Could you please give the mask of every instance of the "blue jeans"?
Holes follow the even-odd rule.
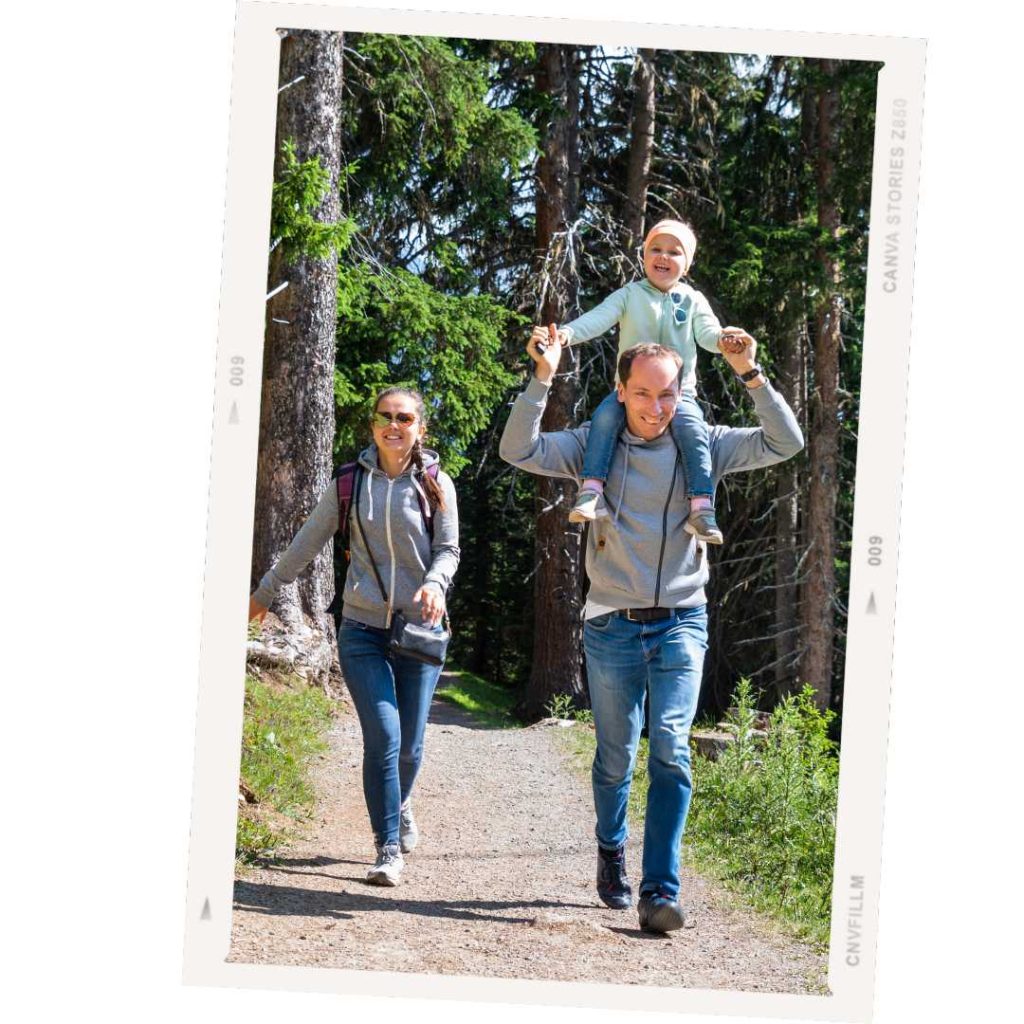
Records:
[[[680,394],[670,429],[684,464],[687,484],[687,497],[705,496],[710,498],[713,494],[711,478],[712,471],[708,429],[699,405],[693,396]],[[599,405],[593,414],[584,457],[582,476],[607,482],[618,438],[625,425],[625,408],[618,400],[616,392],[612,392]]]
[[[658,890],[674,898],[678,895],[680,848],[692,791],[688,733],[696,710],[707,643],[707,611],[703,606],[676,609],[671,618],[647,623],[631,622],[617,613],[599,616],[584,622],[584,645],[597,745],[592,772],[598,844],[609,849],[622,845],[628,837],[627,804],[642,724],[645,690],[649,692],[649,777],[640,892]]]
[[[337,636],[343,676],[357,711],[363,738],[363,790],[376,844],[398,843],[400,806],[410,796],[422,759],[425,728],[432,698],[441,668],[410,658],[392,655],[389,650],[389,631],[367,626],[344,617]]]

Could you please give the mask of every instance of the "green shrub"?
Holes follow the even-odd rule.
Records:
[[[294,686],[265,683],[247,676],[244,709],[241,766],[241,781],[255,802],[240,808],[236,833],[236,855],[245,860],[271,855],[288,837],[287,822],[302,819],[312,808],[315,796],[308,778],[308,761],[328,748],[325,736],[333,711],[332,703],[321,690],[299,681]]]
[[[571,694],[567,693],[556,693],[551,696],[545,706],[545,709],[549,717],[559,719],[568,719],[572,717],[573,705],[573,698]]]
[[[820,944],[828,943],[838,782],[838,761],[834,744],[827,738],[832,713],[817,710],[810,687],[786,699],[772,711],[766,737],[755,734],[756,703],[749,681],[741,679],[736,696],[736,706],[726,719],[735,741],[714,761],[696,755],[694,759],[695,792],[687,829],[687,851],[697,867],[715,875],[743,892],[757,908],[786,919],[800,936]]]

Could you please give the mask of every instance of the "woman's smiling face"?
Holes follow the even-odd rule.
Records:
[[[649,281],[660,290],[666,292],[678,282],[686,271],[686,255],[681,244],[674,236],[667,234],[657,234],[647,245],[644,252],[644,270]]]
[[[410,455],[415,442],[425,434],[425,426],[419,414],[416,401],[408,395],[398,393],[383,396],[379,401],[372,418],[372,431],[373,439],[379,451],[387,457],[395,458],[398,462],[404,462]]]

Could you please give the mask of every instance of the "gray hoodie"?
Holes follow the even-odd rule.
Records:
[[[585,565],[590,582],[585,617],[590,618],[614,610],[650,607],[690,607],[704,604],[708,569],[705,545],[683,529],[690,509],[677,449],[669,431],[653,441],[644,441],[625,429],[620,436],[604,494],[611,516],[595,521],[589,531]],[[499,446],[502,458],[518,467],[540,475],[570,478],[580,483],[589,422],[575,429],[546,433],[539,430],[550,386],[534,377],[514,404]],[[749,391],[761,425],[756,428],[710,427],[713,488],[726,473],[770,466],[800,452],[804,440],[792,411],[770,384]]]
[[[410,469],[391,480],[378,466],[377,449],[373,443],[360,454],[358,461],[363,470],[357,493],[353,493],[350,511],[349,542],[351,557],[343,598],[343,616],[367,625],[385,629],[394,610],[403,609],[413,621],[418,621],[418,607],[411,602],[414,594],[423,584],[433,584],[446,593],[457,568],[460,556],[456,494],[450,477],[441,470],[436,477],[444,497],[445,509],[436,511],[432,540],[422,514],[419,498],[423,486]],[[283,585],[291,583],[323,548],[339,528],[337,488],[333,480],[285,552],[263,578],[253,597],[268,608]],[[389,600],[385,604],[362,539],[364,533]],[[424,468],[438,461],[437,453],[424,448]],[[354,520],[358,510],[362,533]]]

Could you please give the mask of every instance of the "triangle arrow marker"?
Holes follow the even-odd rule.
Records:
[[[870,596],[866,611],[867,611],[867,614],[877,614],[877,608],[874,593],[873,595],[873,591]]]
[[[229,416],[229,424],[239,424],[239,417],[238,413],[237,402],[233,402]]]
[[[207,898],[204,902],[203,908],[200,917],[201,920],[211,920],[212,918],[209,899]]]

